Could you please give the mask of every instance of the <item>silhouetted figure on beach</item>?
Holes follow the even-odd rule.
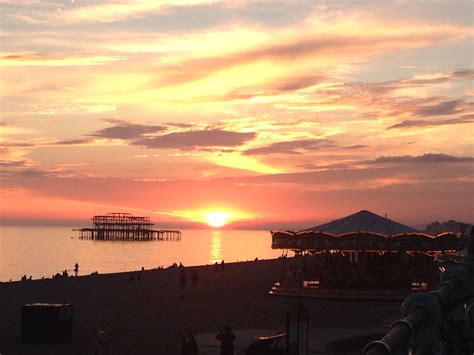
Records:
[[[27,279],[27,278],[26,274],[22,276],[21,281],[26,281]]]
[[[67,272],[67,270],[64,270],[62,274],[62,277],[68,277],[69,276]]]
[[[97,339],[94,344],[92,350],[92,355],[111,355],[112,351],[111,346],[107,339],[106,335],[104,331],[99,331],[97,338]]]
[[[224,260],[223,259],[221,262],[221,269],[223,272],[225,264]]]
[[[186,276],[184,272],[185,271],[181,271],[180,277],[179,280],[181,288],[184,289],[186,285]]]
[[[75,276],[78,276],[79,267],[78,263],[76,263],[74,269]]]
[[[195,271],[197,270],[193,270],[191,281],[192,281],[192,287],[194,288],[196,285],[199,279],[199,276],[197,272]]]
[[[234,345],[233,343],[236,338],[236,336],[232,333],[230,328],[229,326],[225,326],[223,330],[218,334],[216,335],[216,339],[217,339],[221,342],[220,349],[220,355],[234,355]]]
[[[198,350],[197,343],[190,329],[185,329],[185,334],[183,338],[181,351],[181,355],[196,355],[198,354]]]

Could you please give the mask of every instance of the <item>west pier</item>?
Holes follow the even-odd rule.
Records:
[[[72,230],[79,232],[79,239],[123,241],[177,241],[181,240],[181,233],[179,230],[163,229],[153,229],[154,224],[151,222],[149,217],[138,216],[134,216],[128,213],[119,213],[115,212],[104,215],[97,215],[92,217],[93,226]]]

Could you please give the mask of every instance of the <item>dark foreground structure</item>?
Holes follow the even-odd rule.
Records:
[[[440,282],[435,290],[430,293],[415,293],[405,299],[401,311],[403,318],[393,322],[388,333],[379,340],[369,343],[364,350],[363,355],[398,355],[416,354],[469,355],[474,354],[474,235],[471,234],[466,252],[461,266],[452,266],[441,274]]]
[[[177,230],[156,230],[152,228],[154,224],[151,222],[149,217],[136,216],[126,213],[108,213],[105,215],[97,215],[92,218],[93,223],[93,227],[74,229],[74,231],[79,231],[79,239],[108,240],[128,241],[177,240],[181,240],[181,232]]]
[[[21,309],[21,343],[26,344],[50,344],[68,340],[72,334],[72,320],[73,308],[71,304],[57,304],[35,303],[23,305]]]

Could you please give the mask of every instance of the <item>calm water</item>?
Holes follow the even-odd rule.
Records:
[[[106,241],[80,240],[70,228],[58,227],[20,227],[0,226],[0,281],[18,280],[25,274],[34,278],[49,277],[55,273],[73,269],[75,262],[79,264],[79,274],[89,274],[94,271],[101,273],[107,273],[137,270],[143,266],[147,269],[157,267],[161,265],[165,267],[175,262],[181,262],[185,265],[200,265],[223,261],[227,262],[251,260],[256,258],[263,259],[275,258],[281,255],[281,250],[271,250],[271,237],[269,231],[195,230],[183,230],[181,241],[173,242],[128,242]]]

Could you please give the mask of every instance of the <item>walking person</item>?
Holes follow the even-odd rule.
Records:
[[[74,268],[75,276],[79,276],[78,275],[79,266],[78,263],[76,263]]]
[[[184,297],[184,293],[186,286],[186,276],[184,270],[182,270],[179,277],[180,291],[180,299],[182,300]]]
[[[197,343],[190,329],[186,329],[185,332],[182,342],[181,353],[181,355],[198,355],[198,350]]]
[[[216,337],[220,342],[221,343],[220,348],[220,355],[234,355],[234,345],[233,343],[236,338],[236,337],[231,331],[230,327],[227,324],[220,333],[216,335]]]

